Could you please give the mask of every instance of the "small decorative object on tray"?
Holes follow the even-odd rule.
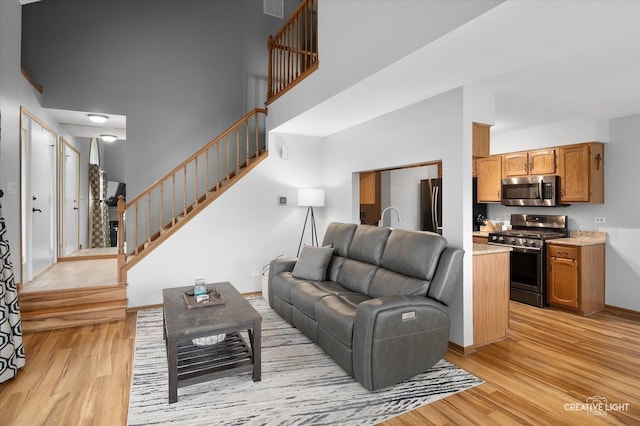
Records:
[[[208,287],[204,286],[206,292],[199,294],[195,294],[195,289],[184,292],[184,298],[187,305],[188,309],[197,308],[207,306],[211,306],[220,305],[225,303],[225,299],[216,288],[212,287],[206,288]]]

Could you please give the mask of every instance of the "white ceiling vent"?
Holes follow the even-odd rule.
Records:
[[[264,14],[276,17],[283,19],[284,17],[284,0],[263,0],[263,10]]]

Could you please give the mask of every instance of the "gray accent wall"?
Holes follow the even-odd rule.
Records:
[[[217,1],[185,0],[118,0],[108,1],[86,0],[49,0],[22,6],[22,63],[32,77],[44,87],[43,107],[127,115],[126,169],[128,195],[135,196],[240,118],[256,103],[256,86],[261,92],[267,73],[267,38],[282,26],[284,20],[262,14],[262,2],[253,0]],[[291,10],[298,2],[288,1],[286,10]]]

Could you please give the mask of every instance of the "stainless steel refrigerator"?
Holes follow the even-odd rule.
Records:
[[[421,180],[420,189],[420,210],[421,230],[426,231],[434,232],[442,234],[442,181],[441,177],[436,179],[429,179]]]

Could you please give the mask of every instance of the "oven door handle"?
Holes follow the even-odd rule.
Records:
[[[496,243],[488,242],[489,246],[490,245],[505,247],[509,247],[513,249],[513,251],[526,253],[537,254],[541,252],[541,249],[537,248],[532,248],[528,247],[518,246],[507,244]]]

